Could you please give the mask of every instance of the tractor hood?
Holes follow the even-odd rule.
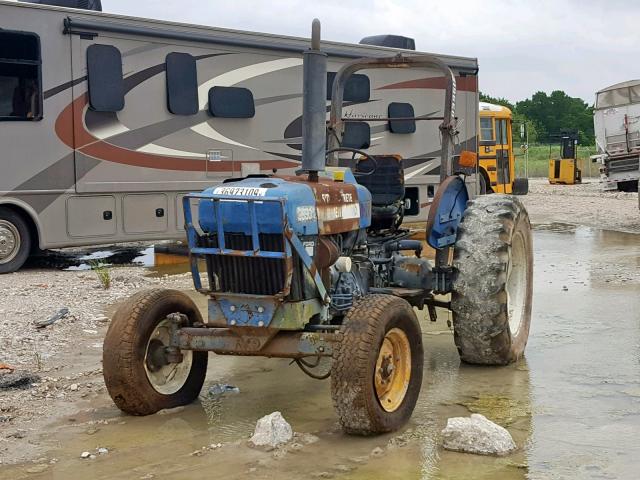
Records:
[[[252,217],[249,206],[249,199],[255,200],[255,221],[259,232],[269,234],[283,233],[283,212],[290,227],[298,236],[335,234],[359,230],[370,226],[371,218],[371,195],[367,189],[357,183],[349,169],[330,169],[327,174],[321,176],[318,182],[309,182],[304,176],[251,177],[210,188],[204,191],[203,195],[213,200],[201,199],[199,207],[199,223],[202,230],[207,233],[216,233],[218,218],[223,222],[224,231],[250,235],[252,231]],[[214,198],[220,200],[219,215],[214,212]],[[258,201],[262,197],[266,201]]]

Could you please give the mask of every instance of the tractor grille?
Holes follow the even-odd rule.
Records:
[[[283,291],[285,283],[285,260],[268,258],[225,255],[207,255],[206,258],[210,287],[215,292],[260,295],[274,295]],[[248,250],[253,249],[251,236],[237,233],[225,233],[225,249]],[[284,252],[283,236],[279,234],[259,234],[260,250]],[[202,239],[205,247],[218,248],[217,234]]]

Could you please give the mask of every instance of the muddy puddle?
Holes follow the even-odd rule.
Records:
[[[640,236],[558,224],[538,225],[534,231],[535,258],[534,312],[526,358],[514,365],[498,368],[474,367],[460,364],[444,311],[437,325],[422,319],[425,350],[425,366],[422,393],[410,423],[399,433],[370,438],[349,437],[341,433],[331,405],[328,381],[311,380],[286,360],[212,356],[201,401],[174,413],[138,418],[121,415],[105,394],[77,404],[77,413],[56,420],[41,437],[47,451],[46,460],[26,465],[0,467],[0,478],[85,479],[238,479],[242,478],[269,479],[329,478],[354,479],[551,479],[563,478],[638,479],[640,440]],[[508,428],[519,448],[515,453],[499,459],[444,451],[440,446],[439,433],[449,417],[466,415],[478,412]],[[280,410],[296,432],[318,436],[316,443],[307,444],[301,436],[296,447],[266,453],[245,445],[259,416]],[[206,392],[215,382],[237,385],[241,392],[211,399]],[[184,263],[151,267],[155,275],[186,271]],[[80,452],[108,447],[109,453],[90,460],[80,460]],[[222,447],[191,454],[205,446],[222,442]],[[203,308],[206,299],[195,297]]]

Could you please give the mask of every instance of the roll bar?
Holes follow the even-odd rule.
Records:
[[[442,117],[428,117],[402,118],[406,120],[443,120],[439,128],[442,134],[442,159],[440,179],[442,181],[453,173],[451,160],[456,132],[455,127],[455,109],[456,87],[455,77],[451,69],[441,60],[431,55],[418,55],[406,56],[401,53],[393,57],[357,59],[346,64],[337,72],[333,85],[330,118],[328,127],[329,135],[328,151],[338,148],[344,133],[344,125],[347,121],[342,118],[343,100],[346,83],[350,76],[357,71],[364,69],[385,68],[411,68],[434,67],[442,72],[446,80],[444,113]],[[327,161],[327,166],[338,166],[338,151],[329,154]]]

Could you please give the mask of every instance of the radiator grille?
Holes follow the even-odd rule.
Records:
[[[225,255],[207,255],[206,258],[211,289],[216,292],[261,295],[274,295],[284,290],[285,280],[285,259],[279,259]],[[239,250],[253,250],[251,236],[237,233],[225,233],[225,248]],[[261,250],[270,251],[285,252],[282,234],[259,234]],[[219,248],[217,234],[202,239],[206,247]]]

